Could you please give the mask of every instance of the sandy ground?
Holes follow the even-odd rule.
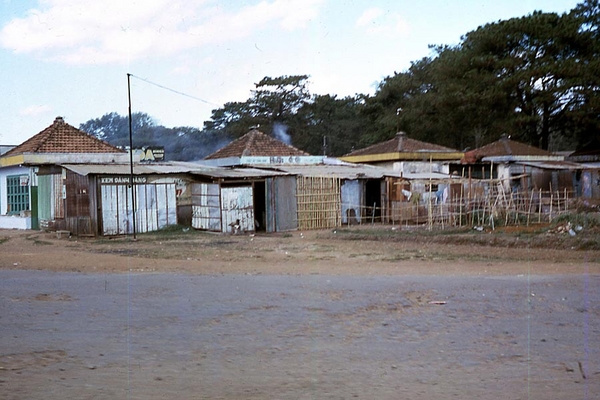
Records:
[[[216,235],[186,232],[108,239],[59,238],[53,233],[0,231],[0,399],[162,399],[172,397],[218,399],[380,399],[419,398],[600,399],[600,252],[594,249],[598,237],[573,238],[547,233],[461,233],[454,235],[424,235],[418,232],[393,232],[386,226],[374,235],[367,228],[272,235]]]

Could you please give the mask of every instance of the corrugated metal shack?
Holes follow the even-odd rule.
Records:
[[[280,197],[286,187],[294,177],[287,177],[285,173],[245,168],[238,169],[214,168],[204,171],[196,169],[189,172],[196,178],[190,185],[191,197],[191,226],[197,229],[218,232],[253,232],[257,231],[274,232],[294,229],[294,217],[289,215],[296,210],[286,199]]]
[[[252,169],[238,170],[205,166],[193,163],[174,162],[161,164],[135,164],[133,177],[135,192],[131,191],[130,166],[126,164],[65,164],[39,169],[40,189],[46,200],[40,209],[45,229],[67,230],[76,235],[116,235],[133,233],[134,195],[136,231],[141,233],[157,230],[169,225],[180,224],[211,231],[229,232],[236,223],[241,231],[276,230],[276,224],[266,224],[274,210],[267,201],[270,188],[274,186],[272,179],[286,174]]]
[[[128,164],[61,164],[61,165],[40,167],[38,174],[38,182],[40,195],[40,224],[42,228],[52,230],[65,230],[77,236],[116,235],[133,233],[133,194],[136,198],[136,231],[141,232],[153,231],[177,223],[177,191],[183,176],[176,175],[179,171],[175,168],[166,174],[149,165],[135,165],[133,177],[135,192],[132,194],[130,168]]]

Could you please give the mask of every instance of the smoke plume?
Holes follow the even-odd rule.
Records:
[[[272,133],[275,138],[289,145],[291,145],[291,138],[289,134],[287,133],[288,127],[284,124],[277,122],[275,122],[273,126],[273,133]]]

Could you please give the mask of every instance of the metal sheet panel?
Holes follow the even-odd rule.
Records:
[[[275,228],[277,232],[293,230],[298,228],[297,217],[296,184],[296,179],[293,175],[288,177],[278,177],[274,179],[275,218]]]
[[[253,198],[252,187],[246,186],[244,187],[235,187],[221,188],[222,229],[222,232],[231,232],[231,226],[235,224],[238,219],[239,221],[241,232],[254,231],[254,219]]]
[[[176,206],[176,184],[148,184],[146,185],[135,185],[136,193],[136,232],[142,233],[158,230],[177,223]],[[101,187],[103,235],[129,234],[133,232],[133,217],[131,191],[127,185],[105,185]]]
[[[102,231],[103,235],[113,235],[126,234],[130,232],[129,228],[131,217],[129,209],[131,202],[131,192],[126,185],[103,185],[101,188],[102,225]]]
[[[181,162],[169,162],[171,163],[149,164],[134,164],[134,175],[155,175],[178,174],[187,173],[195,175],[216,178],[256,178],[285,175],[285,173],[275,171],[252,168],[241,168],[235,169],[202,165],[197,163]],[[130,176],[130,164],[68,164],[60,164],[65,168],[80,175],[117,175]]]
[[[219,185],[217,184],[195,183],[197,184],[192,184],[192,228],[214,231],[221,232],[221,215],[220,200]]]

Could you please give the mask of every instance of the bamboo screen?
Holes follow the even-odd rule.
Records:
[[[336,178],[318,177],[297,177],[297,204],[298,228],[302,230],[332,228],[341,226],[341,188],[340,179]]]

